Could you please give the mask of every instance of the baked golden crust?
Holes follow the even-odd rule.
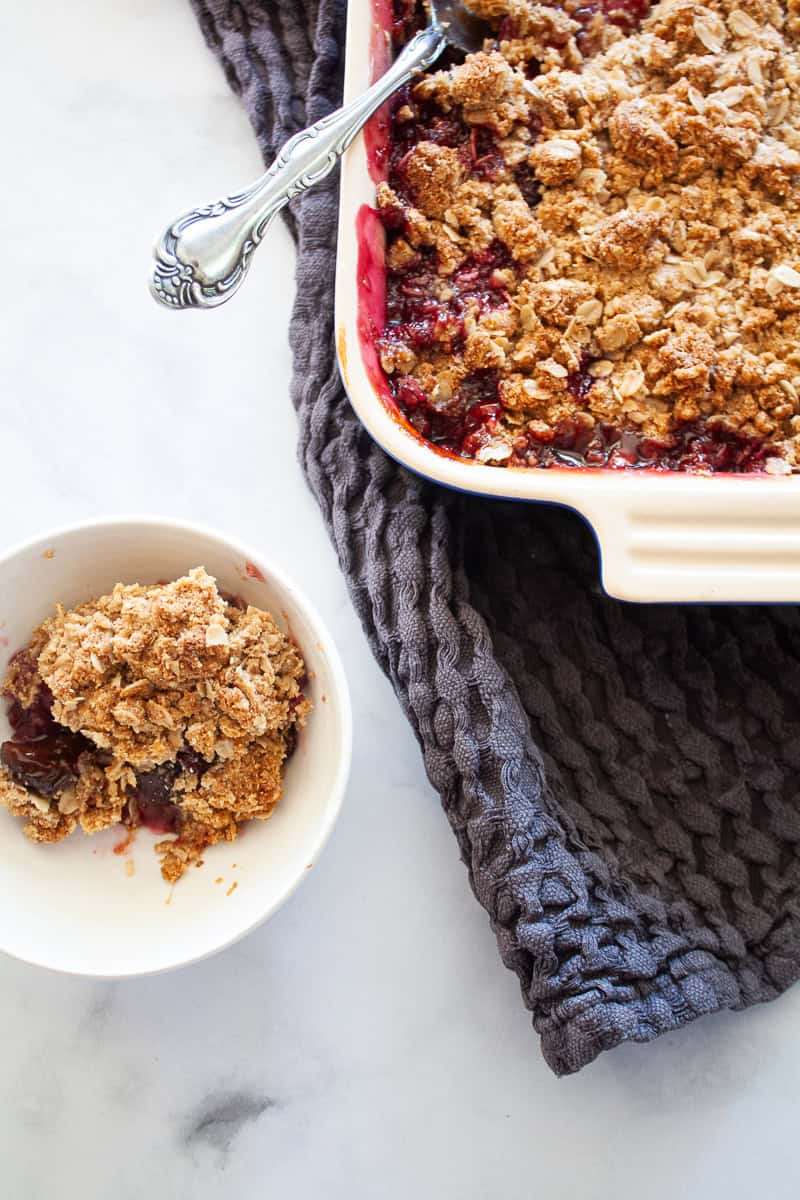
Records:
[[[448,320],[440,319],[416,339],[392,317],[379,346],[384,368],[395,381],[412,380],[428,411],[453,415],[462,385],[474,371],[497,371],[499,411],[477,457],[499,464],[513,460],[520,437],[549,435],[566,419],[605,424],[665,442],[683,422],[715,424],[770,443],[767,465],[775,474],[800,468],[800,253],[800,66],[796,9],[773,0],[663,0],[636,30],[627,34],[599,17],[588,31],[564,11],[523,0],[475,0],[471,7],[500,25],[497,39],[457,66],[428,75],[416,84],[395,123],[417,123],[428,138],[416,142],[377,191],[378,210],[393,214],[389,267],[406,279],[424,264],[437,277],[428,294],[448,312],[459,297],[460,345]],[[459,276],[499,241],[511,260],[486,285],[495,290],[489,303],[460,287]],[[439,145],[429,106],[492,143],[488,176],[469,144]],[[529,79],[532,57],[541,73]]]
[[[79,825],[88,833],[128,820],[134,824],[153,791],[179,815],[177,841],[160,843],[165,878],[173,880],[212,842],[235,838],[239,821],[269,816],[281,795],[281,767],[310,706],[302,691],[305,669],[302,655],[264,610],[226,602],[203,567],[174,582],[150,587],[117,585],[110,594],[68,610],[61,608],[36,630],[28,647],[14,658],[2,691],[26,710],[49,688],[52,717],[60,728],[86,740],[69,744],[76,765],[49,797],[22,785],[11,769],[0,766],[0,803],[26,820],[25,833],[36,841],[57,841]]]

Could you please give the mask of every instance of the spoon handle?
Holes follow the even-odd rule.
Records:
[[[172,309],[213,308],[225,302],[238,290],[248,270],[254,249],[259,245],[276,215],[290,200],[324,180],[375,110],[413,75],[430,65],[444,49],[446,38],[440,25],[435,20],[410,41],[386,73],[361,96],[285,142],[269,170],[251,186],[209,205],[186,212],[171,223],[159,239],[154,250],[155,262],[150,284],[153,297]]]

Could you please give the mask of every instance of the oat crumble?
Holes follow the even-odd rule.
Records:
[[[379,343],[381,361],[402,409],[421,434],[456,453],[495,465],[547,465],[578,452],[579,461],[786,473],[800,468],[800,236],[797,187],[800,174],[800,9],[796,0],[663,0],[638,24],[643,9],[624,2],[545,5],[528,0],[471,0],[470,6],[496,30],[482,51],[422,77],[400,94],[394,113],[389,179],[378,187],[377,205],[387,227],[388,321]],[[409,4],[396,0],[397,25],[408,25]]]
[[[214,580],[200,566],[175,582],[150,586],[117,584],[112,593],[65,611],[62,607],[36,630],[28,646],[13,658],[2,691],[8,700],[14,738],[0,749],[0,804],[25,820],[24,833],[35,842],[58,842],[79,826],[88,834],[117,824],[146,825],[178,836],[157,844],[165,880],[173,882],[213,843],[235,840],[241,821],[268,818],[281,795],[281,770],[311,707],[302,692],[306,669],[300,652],[266,612],[221,594]]]

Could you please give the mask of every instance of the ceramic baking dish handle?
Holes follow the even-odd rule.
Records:
[[[646,488],[638,487],[628,498],[619,488],[600,512],[591,504],[586,514],[594,528],[601,548],[603,586],[611,596],[637,601],[718,601],[732,598],[744,602],[800,602],[800,497],[787,479],[729,477],[706,480],[708,487],[698,492],[698,479],[648,479]]]

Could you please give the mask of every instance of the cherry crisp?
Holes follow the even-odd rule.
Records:
[[[281,796],[283,766],[311,706],[302,691],[306,673],[301,654],[268,613],[220,592],[202,567],[175,582],[144,587],[117,585],[112,593],[69,610],[60,608],[34,632],[31,642],[12,659],[2,690],[8,700],[13,737],[0,747],[0,804],[25,821],[24,834],[38,842],[59,842],[79,826],[88,834],[115,825],[144,826],[176,836],[157,843],[164,879],[173,882],[214,843],[236,839],[242,821],[268,818]]]
[[[798,0],[665,0],[651,9],[645,0],[567,0],[552,5],[527,0],[469,0],[494,31],[479,53],[449,59],[402,90],[393,106],[387,180],[378,186],[377,206],[387,232],[387,311],[378,351],[398,406],[417,432],[447,452],[495,466],[600,466],[787,474],[800,469],[800,77]],[[394,41],[405,41],[422,17],[422,5],[395,0]]]

